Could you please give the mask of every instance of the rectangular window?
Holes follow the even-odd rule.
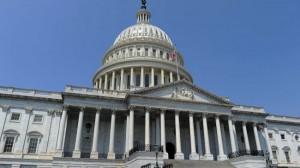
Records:
[[[43,116],[41,115],[35,115],[34,117],[34,121],[32,122],[37,123],[42,123],[43,119]]]
[[[160,51],[160,58],[163,58],[163,51]]]
[[[129,56],[132,57],[133,55],[133,49],[130,49],[129,52]]]
[[[38,139],[39,138],[30,138],[29,146],[28,151],[29,154],[35,154],[37,149]]]
[[[130,89],[130,75],[128,75],[127,78],[127,89]]]
[[[165,59],[169,60],[170,58],[169,53],[167,53],[167,58]]]
[[[6,137],[6,139],[3,152],[6,153],[11,153],[12,151],[14,141],[14,137]]]
[[[9,120],[14,121],[19,121],[20,119],[20,114],[18,113],[12,113],[11,115],[11,119]]]
[[[142,55],[140,53],[140,48],[137,48],[137,56],[138,56]]]
[[[140,86],[140,81],[141,79],[140,74],[136,74],[136,86],[140,87],[138,86]]]
[[[277,154],[276,150],[273,150],[272,152],[274,160],[275,159],[277,159]]]
[[[157,50],[153,49],[153,57],[156,57],[156,51]]]
[[[270,133],[268,135],[270,139],[273,139],[273,135],[274,134]]]
[[[145,51],[145,56],[148,56],[148,48],[146,48]]]
[[[145,87],[149,87],[149,74],[145,74]]]
[[[284,140],[285,140],[285,134],[281,134],[281,139]]]
[[[290,163],[290,158],[289,151],[285,151],[285,153],[284,151],[287,163]]]
[[[112,90],[116,90],[117,85],[116,80],[117,82],[117,78],[115,78],[114,81],[114,89]]]
[[[158,85],[158,76],[156,74],[154,77],[154,86]]]

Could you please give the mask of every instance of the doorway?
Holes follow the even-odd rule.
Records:
[[[174,144],[170,142],[167,142],[166,145],[166,150],[169,156],[169,159],[174,159],[174,158],[176,151]]]

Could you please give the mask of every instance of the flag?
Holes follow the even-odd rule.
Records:
[[[176,53],[174,49],[172,52],[171,50],[170,57],[171,61],[175,61],[176,59]]]

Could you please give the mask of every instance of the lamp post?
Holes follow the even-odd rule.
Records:
[[[154,148],[156,156],[156,166],[153,168],[159,168],[158,163],[158,158],[159,146],[158,145],[154,145]]]

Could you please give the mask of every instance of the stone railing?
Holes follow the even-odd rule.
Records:
[[[107,95],[105,96],[109,95],[119,97],[124,97],[126,95],[127,91],[122,91],[110,90],[98,89],[85,87],[81,87],[75,86],[67,85],[65,92],[72,93],[86,94],[91,95]]]
[[[56,92],[44,91],[39,90],[25,89],[21,88],[7,87],[0,86],[0,93],[5,94],[17,95],[24,96],[40,97],[43,98],[61,99],[62,99],[61,93]]]
[[[229,153],[228,156],[229,159],[234,158],[240,157],[243,156],[264,156],[264,152],[261,150],[240,150],[240,151]]]
[[[155,148],[153,147],[156,145],[149,145],[139,144],[141,145],[137,145],[129,151],[129,156],[130,156],[136,152],[141,151],[151,152],[155,152]],[[163,146],[159,146],[159,147],[158,151],[161,152],[163,151]]]
[[[256,107],[250,106],[246,106],[236,105],[238,106],[234,106],[232,109],[232,110],[239,111],[251,112],[260,113],[265,113],[265,111],[263,107]]]

